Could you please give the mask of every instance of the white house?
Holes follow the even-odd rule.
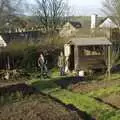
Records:
[[[8,46],[7,45],[7,44],[2,37],[1,35],[0,38],[0,48]]]
[[[70,21],[68,22],[64,25],[60,31],[60,36],[63,37],[68,37],[74,35],[82,26],[80,22],[74,22]]]
[[[101,28],[118,28],[118,25],[109,17],[106,18],[100,23],[98,27]]]

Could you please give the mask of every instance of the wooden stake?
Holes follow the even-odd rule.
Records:
[[[79,63],[79,51],[78,53],[79,49],[78,46],[75,45],[74,50],[74,60],[75,64],[74,62],[75,70],[76,72],[77,70],[79,66],[78,67]]]
[[[111,46],[108,46],[108,79],[110,79],[111,75]]]

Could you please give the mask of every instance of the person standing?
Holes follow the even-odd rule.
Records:
[[[64,76],[65,66],[65,58],[63,54],[63,52],[61,52],[59,57],[58,58],[58,66],[60,70],[60,76]]]
[[[67,57],[69,56],[65,57],[65,73],[69,73],[69,57]]]
[[[44,57],[42,53],[41,53],[38,59],[38,66],[40,67],[41,71],[41,77],[45,75],[47,76],[48,71],[47,66],[46,67],[47,62]]]

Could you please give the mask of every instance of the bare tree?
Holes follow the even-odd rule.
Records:
[[[112,16],[115,23],[119,25],[120,25],[120,0],[105,0],[103,3],[103,7],[102,11],[108,16]]]
[[[102,11],[108,16],[111,16],[114,21],[119,27],[120,29],[120,0],[105,0],[103,3],[103,7]],[[119,40],[117,41],[112,41],[113,43],[111,55],[111,68],[115,68],[114,67],[119,65],[120,63],[120,47]],[[117,37],[116,39],[118,39]]]
[[[50,5],[50,11],[51,9],[50,13],[51,11],[50,16],[51,20],[50,21],[51,23],[50,24],[52,29],[55,30],[57,29],[57,26],[58,28],[61,23],[62,19],[63,18],[65,14],[65,10],[63,2],[63,0],[51,0]]]
[[[43,26],[46,30],[46,31],[50,30],[54,30],[53,31],[57,29],[61,23],[64,17],[65,13],[65,4],[64,0],[36,0],[37,6],[36,15],[39,20],[41,25],[43,25]]]
[[[22,2],[24,0],[0,0],[0,28],[3,29],[6,27],[7,23],[12,23],[12,22],[14,18],[19,16],[19,15],[23,13],[23,9]]]
[[[36,13],[38,20],[39,18],[40,24],[42,24],[44,26],[47,31],[48,31],[49,21],[50,20],[48,20],[50,16],[49,15],[49,10],[48,5],[49,7],[48,0],[43,0],[39,1],[41,0],[36,0],[38,5],[37,12]]]

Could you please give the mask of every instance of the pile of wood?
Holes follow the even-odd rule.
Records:
[[[0,73],[0,79],[5,81],[10,80],[16,80],[20,79],[25,78],[29,79],[30,75],[29,74],[24,72],[25,71],[19,70],[13,69],[15,70],[1,70]]]

